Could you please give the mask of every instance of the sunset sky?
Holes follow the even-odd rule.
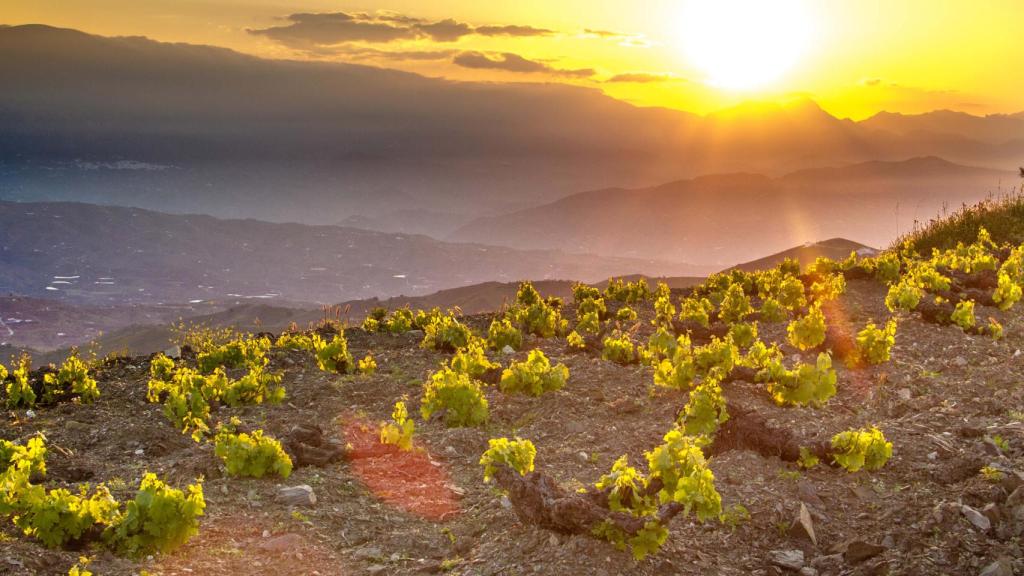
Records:
[[[484,81],[561,82],[598,88],[615,97],[646,106],[666,106],[705,114],[747,100],[771,100],[806,94],[836,116],[860,119],[881,110],[911,113],[947,108],[979,114],[1024,111],[1024,50],[1021,46],[1020,23],[1024,22],[1024,2],[1013,0],[935,0],[729,1],[717,3],[658,0],[623,2],[587,0],[480,2],[462,0],[366,2],[254,0],[1,0],[3,24],[43,23],[103,35],[139,35],[162,41],[217,45],[264,57],[345,61],[400,69],[449,79]]]

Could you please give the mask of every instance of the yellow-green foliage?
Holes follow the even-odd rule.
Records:
[[[950,318],[957,325],[964,330],[968,330],[975,327],[976,323],[975,309],[975,304],[973,300],[967,300],[958,302]]]
[[[373,375],[376,371],[378,367],[377,363],[373,356],[368,353],[364,358],[358,361],[357,365],[357,369],[360,374],[367,376]]]
[[[650,298],[651,295],[649,287],[645,279],[640,279],[634,282],[625,282],[621,278],[610,280],[604,294],[608,299],[633,304],[645,301]]]
[[[794,346],[802,350],[806,350],[817,347],[825,341],[826,331],[825,318],[820,306],[816,304],[812,306],[804,317],[791,321],[787,327],[788,340]]]
[[[698,376],[715,375],[720,378],[727,376],[734,366],[738,357],[738,352],[736,347],[729,339],[723,340],[714,336],[710,342],[693,350],[694,363]]]
[[[757,322],[738,322],[731,325],[728,333],[728,337],[738,348],[743,349],[749,348],[758,339],[758,327]]]
[[[787,318],[787,311],[775,297],[767,297],[763,299],[759,312],[761,321],[770,323],[781,322]]]
[[[988,320],[989,323],[987,329],[990,336],[995,340],[1001,340],[1004,336],[1004,329],[1002,325],[995,318],[989,317]]]
[[[753,311],[750,299],[745,293],[743,286],[739,284],[731,284],[725,292],[719,310],[719,317],[724,321],[728,323],[739,322]]]
[[[571,348],[577,350],[582,350],[586,348],[586,343],[584,339],[578,332],[574,330],[567,337],[567,345]]]
[[[625,365],[636,362],[637,358],[634,345],[628,335],[617,332],[611,336],[605,338],[603,342],[602,359]]]
[[[380,443],[393,445],[404,451],[412,450],[415,427],[413,420],[409,418],[405,402],[401,400],[395,403],[392,414],[392,422],[387,422],[382,424],[380,432]]]
[[[578,318],[590,313],[594,313],[600,319],[606,319],[608,314],[606,304],[604,299],[599,296],[597,297],[587,297],[577,302],[576,310]]]
[[[690,392],[688,401],[681,415],[681,424],[686,435],[693,436],[713,437],[720,425],[725,423],[729,417],[726,407],[726,400],[718,383],[715,378],[707,378]]]
[[[265,337],[256,338],[242,337],[211,349],[198,355],[197,362],[200,371],[204,373],[210,373],[218,367],[222,367],[226,369],[261,367],[267,364],[266,354],[271,346],[270,340]]]
[[[421,344],[421,348],[453,352],[468,345],[473,337],[471,330],[463,324],[452,314],[437,317],[424,328],[425,335]]]
[[[302,350],[311,352],[315,350],[313,339],[311,335],[299,332],[285,332],[280,335],[275,343],[275,347],[291,350]]]
[[[541,298],[539,294],[530,282],[522,282],[517,292],[517,305],[508,313],[510,317],[524,332],[544,338],[548,338],[566,333],[568,322],[561,317],[561,311],[551,303]]]
[[[379,320],[379,328],[382,328],[389,333],[395,335],[404,333],[412,329],[414,322],[414,313],[407,307],[393,310],[388,318]]]
[[[1003,310],[1008,310],[1018,301],[1022,298],[1022,292],[1024,292],[1024,244],[1013,249],[998,271],[998,284],[993,296],[994,302]]]
[[[881,431],[873,427],[869,429],[851,430],[834,435],[831,442],[834,461],[850,472],[855,472],[863,468],[867,470],[877,470],[883,467],[892,455],[892,444],[886,440]]]
[[[586,299],[598,300],[602,297],[601,291],[597,288],[578,282],[572,286],[572,290],[574,302],[578,305]]]
[[[800,279],[794,276],[786,276],[780,280],[777,292],[775,296],[782,306],[791,311],[798,310],[806,305],[805,289],[803,284]]]
[[[779,360],[771,361],[758,377],[761,381],[768,381],[768,390],[778,405],[821,406],[835,395],[837,378],[836,371],[832,368],[831,357],[826,351],[818,355],[815,365],[800,363],[792,370],[786,370]]]
[[[876,279],[886,284],[892,284],[898,281],[900,276],[901,262],[897,253],[890,252],[886,252],[871,260],[871,264],[873,268]]]
[[[857,357],[858,361],[872,365],[882,364],[890,359],[890,352],[895,342],[897,323],[896,319],[890,319],[883,329],[878,328],[873,322],[869,322],[864,329],[859,332],[856,337]]]
[[[523,337],[521,331],[507,318],[494,318],[489,326],[487,342],[488,347],[494,350],[501,350],[508,346],[515,350],[521,349]]]
[[[79,558],[79,561],[69,569],[67,576],[93,576],[93,573],[86,568],[90,562],[90,559],[84,556]]]
[[[486,423],[488,416],[488,403],[479,384],[467,375],[456,372],[446,367],[434,373],[426,383],[423,398],[421,402],[421,414],[424,419],[428,419],[435,413],[443,413],[445,424],[450,427],[475,426]]]
[[[513,362],[502,374],[499,387],[505,393],[520,393],[538,396],[545,392],[559,390],[564,386],[569,375],[569,370],[565,365],[559,364],[552,366],[549,360],[541,350],[535,349],[529,353],[527,360],[520,362]]]
[[[190,433],[197,442],[209,431],[210,403],[218,400],[230,406],[279,402],[285,398],[285,389],[280,386],[281,376],[265,372],[263,366],[254,366],[242,377],[237,380],[229,380],[223,368],[216,368],[213,373],[205,375],[186,367],[175,369],[173,361],[160,354],[151,362],[147,396],[148,402],[163,403],[165,416],[184,433]]]
[[[168,553],[185,543],[199,531],[199,517],[204,514],[205,504],[201,481],[189,486],[186,494],[181,490],[170,487],[150,472],[143,476],[136,498],[128,503],[117,521],[104,532],[104,538],[119,552],[132,556],[141,556],[157,552]]]
[[[810,292],[815,301],[822,302],[832,300],[836,298],[845,292],[846,284],[844,275],[840,273],[824,275],[813,282],[810,288]]]
[[[637,313],[633,309],[628,306],[624,306],[618,310],[616,314],[616,319],[621,322],[629,322],[637,320]]]
[[[164,414],[174,425],[184,433],[190,433],[197,442],[210,429],[207,423],[210,413],[210,402],[219,398],[227,386],[227,378],[222,369],[216,369],[213,374],[205,375],[189,368],[179,368],[168,381],[156,378],[156,372],[163,373],[164,365],[155,367],[151,364],[151,378],[148,384],[147,400],[154,403],[162,402],[164,406]]]
[[[614,511],[624,513],[643,520],[645,525],[634,536],[628,536],[613,523],[606,521],[595,526],[592,532],[595,536],[606,539],[622,550],[628,546],[638,561],[657,551],[668,537],[668,528],[657,515],[658,504],[681,504],[685,513],[694,513],[699,521],[720,517],[722,512],[721,498],[714,486],[714,475],[708,468],[700,447],[700,441],[685,435],[681,430],[675,429],[665,435],[663,443],[645,454],[648,466],[647,476],[629,466],[627,457],[623,456],[615,462],[611,471],[600,479],[594,488],[608,492],[609,508]],[[652,496],[647,495],[648,489],[655,482],[662,487]]]
[[[579,333],[598,334],[600,331],[600,321],[598,313],[591,311],[593,312],[588,312],[578,317],[579,319],[575,331]]]
[[[680,320],[684,322],[694,322],[706,328],[709,327],[710,319],[709,314],[714,310],[714,306],[710,300],[706,298],[698,299],[694,297],[690,297],[683,300],[681,304]]]
[[[14,523],[27,535],[37,539],[47,548],[57,548],[79,539],[95,526],[108,526],[115,522],[119,514],[119,505],[102,484],[90,496],[87,486],[82,486],[77,494],[62,488],[47,490],[38,485],[26,485],[18,496],[17,505],[18,509],[13,518]]]
[[[536,454],[536,449],[531,441],[518,438],[511,440],[507,438],[489,439],[489,447],[483,454],[479,462],[484,468],[484,481],[489,482],[499,466],[507,466],[522,476],[534,471],[534,461]]]
[[[5,389],[7,409],[27,408],[31,408],[35,405],[36,399],[36,395],[29,381],[29,373],[31,370],[31,359],[27,354],[23,354],[19,359],[18,366],[10,375],[10,379],[6,382]]]
[[[283,449],[279,441],[269,436],[265,436],[262,430],[256,430],[251,433],[236,433],[234,428],[238,421],[234,421],[231,426],[222,426],[215,437],[215,454],[225,465],[229,475],[234,476],[261,478],[268,474],[274,474],[286,479],[291,473],[293,465],[291,459]]]
[[[65,360],[56,374],[51,373],[44,375],[43,401],[48,403],[58,401],[73,396],[77,398],[83,403],[90,403],[99,397],[100,393],[94,379],[89,376],[87,366],[78,356],[76,351]]]
[[[888,309],[893,312],[900,311],[913,311],[919,304],[924,294],[923,288],[912,278],[904,278],[890,286],[885,299],[885,303]]]
[[[46,472],[45,458],[46,450],[43,436],[37,436],[30,439],[23,445],[0,439],[0,471],[7,471],[8,469],[27,470],[29,475],[38,476],[43,476]]]
[[[466,347],[458,350],[449,362],[450,369],[458,373],[465,374],[474,379],[478,378],[489,371],[499,368],[499,364],[492,362],[488,359],[482,343],[479,339],[476,339]]]
[[[682,335],[677,339],[670,358],[663,359],[655,366],[654,381],[656,385],[683,390],[688,390],[693,386],[697,373],[690,340],[688,336]]]
[[[655,316],[653,324],[658,327],[670,327],[673,320],[676,314],[676,308],[671,300],[671,294],[667,285],[663,283],[659,283],[655,295],[655,300],[654,304]]]
[[[674,353],[677,346],[677,339],[665,326],[659,326],[655,332],[649,337],[647,349],[653,361],[659,361],[663,359],[671,357]]]
[[[317,333],[312,334],[312,340],[318,368],[323,371],[344,374],[353,372],[356,367],[353,356],[349,353],[347,340],[343,332],[334,335],[329,343]]]

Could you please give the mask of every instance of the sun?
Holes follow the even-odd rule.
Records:
[[[798,0],[693,0],[684,7],[681,43],[686,55],[706,76],[707,82],[719,88],[731,90],[750,90],[760,88],[777,81],[798,62],[808,49],[813,30],[811,14],[808,8]]]

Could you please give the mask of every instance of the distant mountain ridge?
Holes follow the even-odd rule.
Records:
[[[1013,172],[955,164],[937,157],[921,157],[898,162],[873,161],[828,168],[807,169],[777,177],[748,173],[710,175],[639,189],[608,188],[574,194],[547,205],[471,222],[448,237],[451,241],[478,241],[486,237],[489,242],[522,248],[559,247],[627,257],[643,254],[659,254],[667,258],[724,266],[754,258],[761,254],[833,235],[861,238],[872,245],[885,246],[901,231],[909,230],[915,221],[930,218],[946,206],[975,202],[999,191],[1010,192],[1019,180]]]
[[[710,269],[660,260],[609,258],[554,250],[527,251],[476,244],[447,243],[423,236],[377,232],[333,226],[271,223],[254,220],[224,220],[202,215],[174,215],[138,209],[67,203],[0,203],[0,292],[66,298],[75,302],[131,304],[181,303],[191,301],[233,302],[251,300],[331,303],[362,298],[425,294],[442,289],[495,280],[570,278],[594,281],[621,274],[698,275]]]
[[[397,220],[434,236],[465,223],[465,219],[546,204],[577,191],[610,186],[634,188],[701,175],[742,171],[773,176],[804,168],[932,155],[955,162],[993,167],[1016,164],[1024,154],[1018,115],[978,117],[957,113],[910,116],[882,114],[861,123],[833,117],[807,98],[780,104],[751,103],[703,117],[676,110],[637,107],[608,97],[597,90],[554,84],[514,84],[455,82],[355,64],[266,60],[215,47],[162,43],[136,37],[107,38],[44,25],[0,27],[0,53],[19,55],[0,61],[0,200],[68,200],[136,206],[178,213],[203,213],[226,217],[331,224],[355,217],[389,230]],[[408,210],[435,211],[419,221]]]

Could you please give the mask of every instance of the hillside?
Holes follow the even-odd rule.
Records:
[[[158,304],[196,301],[231,304],[248,300],[271,300],[285,305],[289,302],[335,302],[373,297],[428,294],[443,289],[496,280],[572,278],[590,282],[622,274],[642,273],[653,276],[701,275],[711,269],[647,258],[609,258],[551,250],[527,251],[474,244],[448,243],[417,235],[382,233],[342,227],[271,223],[252,220],[224,220],[198,215],[174,215],[138,209],[67,203],[0,203],[0,293],[64,298],[78,303]]]
[[[67,487],[104,482],[120,507],[133,499],[143,470],[182,490],[202,477],[203,514],[194,518],[173,507],[164,520],[196,523],[184,546],[135,558],[109,551],[123,536],[98,537],[106,525],[134,534],[117,516],[83,519],[86,530],[49,549],[8,521],[0,525],[8,574],[62,574],[89,549],[96,574],[230,575],[257,568],[272,574],[358,574],[487,573],[687,575],[796,574],[1012,574],[1021,566],[1016,542],[1024,529],[1024,427],[1021,422],[1024,328],[1020,302],[1003,310],[993,306],[990,273],[947,269],[943,254],[927,263],[951,280],[942,306],[930,296],[894,312],[885,305],[889,288],[872,274],[880,262],[866,258],[836,272],[825,290],[815,280],[780,271],[825,318],[819,341],[812,331],[787,329],[812,317],[798,302],[778,322],[768,318],[764,300],[740,287],[755,278],[732,273],[735,289],[709,283],[696,288],[697,295],[721,290],[748,299],[758,323],[756,340],[779,345],[780,353],[760,356],[713,337],[729,329],[726,306],[712,310],[707,329],[687,320],[661,321],[666,332],[688,336],[662,364],[607,353],[600,336],[587,336],[582,349],[569,347],[565,338],[527,335],[515,353],[485,352],[490,360],[507,369],[537,350],[568,371],[563,383],[520,394],[496,367],[477,372],[430,345],[442,324],[486,335],[495,313],[433,320],[425,331],[398,329],[396,334],[353,328],[343,334],[353,360],[372,355],[378,368],[372,374],[326,369],[312,352],[275,346],[239,366],[224,355],[225,381],[233,385],[246,374],[280,374],[286,397],[281,403],[196,400],[210,412],[188,412],[211,426],[237,418],[238,432],[260,432],[282,441],[290,466],[262,477],[240,477],[200,429],[195,442],[157,401],[170,402],[177,383],[163,369],[193,378],[202,363],[189,349],[167,369],[149,357],[117,358],[91,366],[99,397],[13,407],[0,439],[24,441],[44,433],[46,474],[32,474],[28,486]],[[655,302],[644,298],[630,306],[639,317],[615,321],[630,290],[603,293],[611,317],[599,327],[606,336],[625,332],[634,343],[647,343],[655,331]],[[465,409],[456,403],[433,405],[432,384],[449,361],[467,387],[460,396],[486,415],[486,424],[455,426]],[[401,398],[408,404],[415,451],[381,443],[380,427]],[[487,483],[480,457],[500,438],[530,441],[529,465],[498,459]],[[894,342],[858,347],[852,336],[887,317],[897,321]],[[663,529],[653,541],[638,537],[620,550],[593,531],[596,525],[630,534]],[[509,321],[525,329],[534,308],[551,311],[524,291]],[[974,297],[977,326],[951,324],[950,309]],[[977,255],[994,258],[997,265],[1024,256],[1024,248],[977,248]],[[909,271],[926,262],[914,257],[898,264],[895,283],[916,282]],[[577,307],[568,300],[558,313],[577,327]],[[1000,339],[991,338],[988,316],[1006,330]],[[27,490],[16,485],[8,497],[19,507]],[[337,328],[324,323],[315,333],[331,340]],[[678,306],[692,291],[676,291],[668,299]],[[41,388],[43,372],[33,372],[28,383]],[[638,511],[639,517],[614,512],[616,505]],[[772,299],[792,291],[770,289]]]
[[[797,261],[804,267],[811,265],[819,258],[825,258],[833,260],[842,260],[854,253],[861,257],[877,255],[877,250],[862,244],[841,238],[834,238],[818,242],[799,246],[755,260],[739,264],[731,268],[751,272],[771,269],[788,259]]]
[[[458,82],[354,64],[265,60],[216,47],[162,43],[138,37],[109,38],[39,25],[0,27],[0,53],[21,55],[0,60],[0,199],[28,201],[78,201],[127,205],[180,213],[203,213],[226,217],[328,224],[354,220],[393,231],[396,222],[416,221],[409,229],[439,235],[472,218],[549,203],[574,192],[608,186],[633,188],[706,174],[742,171],[776,175],[792,170],[875,160],[892,161],[930,154],[961,163],[1000,167],[1014,165],[1024,153],[1024,140],[1007,138],[1019,121],[1011,117],[958,116],[949,120],[940,114],[921,126],[902,116],[882,125],[834,118],[806,98],[783,104],[747,104],[704,117],[675,110],[637,107],[605,96],[598,90],[562,85]]]
[[[521,248],[556,247],[626,257],[655,253],[665,258],[724,267],[803,243],[834,236],[856,238],[870,245],[886,246],[900,233],[951,205],[971,204],[999,190],[1008,190],[1018,182],[1012,172],[958,165],[931,156],[896,162],[874,161],[831,168],[806,169],[775,178],[750,173],[711,175],[645,188],[630,189],[610,188],[576,194],[547,205],[474,221],[447,238],[454,241],[482,241]]]

